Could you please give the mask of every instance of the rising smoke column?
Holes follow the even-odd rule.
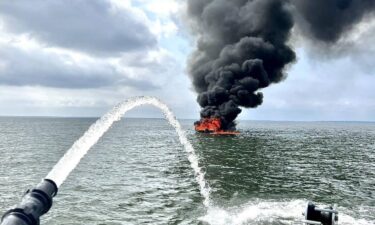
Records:
[[[367,16],[373,12],[375,8],[375,0],[291,0],[296,10],[297,18],[302,19],[299,24],[302,31],[304,31],[305,36],[312,39],[312,40],[319,41],[332,45],[339,41],[342,36],[350,32],[353,32],[353,28]]]
[[[263,96],[259,89],[266,88],[271,84],[282,81],[285,77],[284,69],[286,65],[294,61],[296,57],[294,52],[287,44],[293,24],[293,18],[288,5],[289,1],[282,0],[188,0],[188,12],[189,22],[194,33],[197,37],[197,46],[189,61],[189,73],[192,79],[194,88],[198,94],[197,100],[202,108],[201,117],[220,117],[225,129],[235,129],[234,121],[241,111],[240,107],[252,108],[262,104]]]

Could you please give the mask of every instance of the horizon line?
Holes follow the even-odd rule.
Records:
[[[277,120],[271,119],[267,120],[261,119],[263,120],[251,119],[241,119],[235,121],[247,121],[252,122],[250,121],[259,122],[348,122],[367,123],[375,123],[375,121],[371,120]],[[31,118],[62,119],[97,119],[102,118],[99,116],[40,116],[32,115],[28,116],[14,115],[0,115],[0,118]],[[126,119],[126,118],[131,119],[165,119],[162,117],[138,117],[131,116],[127,117],[123,117]],[[197,120],[199,119],[187,118],[177,118],[180,120]]]

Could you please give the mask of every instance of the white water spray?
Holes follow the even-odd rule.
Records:
[[[242,205],[222,208],[214,206],[209,207],[206,215],[200,218],[200,220],[212,225],[242,225],[271,224],[296,225],[302,224],[302,214],[305,210],[307,200],[303,199],[297,200],[273,201],[269,201],[262,199],[253,199],[247,203]],[[352,210],[339,207],[339,225],[375,225],[375,222],[364,219],[360,219],[349,216]],[[365,211],[364,215],[366,215]]]
[[[283,224],[300,224],[301,214],[306,205],[306,200],[300,200],[281,202],[270,202],[262,200],[253,200],[246,204],[241,206],[226,208],[216,207],[211,204],[210,199],[210,188],[205,180],[203,171],[198,164],[198,158],[193,147],[187,138],[179,123],[170,109],[166,105],[156,98],[150,97],[137,97],[128,100],[116,106],[91,126],[81,138],[76,141],[73,145],[49,173],[46,178],[55,181],[58,187],[62,184],[91,148],[103,135],[112,125],[116,121],[120,120],[123,115],[128,111],[136,107],[144,105],[152,105],[162,110],[165,117],[168,121],[175,129],[178,135],[180,141],[188,154],[188,158],[192,168],[194,170],[196,179],[200,187],[200,191],[204,199],[204,204],[208,210],[206,215],[199,219],[212,225],[225,225],[230,224],[234,225],[274,223],[275,222]],[[373,222],[362,219],[356,219],[344,213],[340,213],[340,224],[345,225],[375,225]]]
[[[52,179],[59,188],[69,175],[79,163],[81,159],[85,156],[92,146],[96,144],[103,135],[112,125],[116,121],[120,120],[123,115],[128,111],[136,107],[144,105],[151,105],[160,109],[168,121],[175,129],[178,135],[180,141],[188,154],[188,159],[195,174],[196,179],[200,187],[200,192],[204,199],[204,205],[209,208],[210,204],[210,188],[205,180],[203,171],[198,164],[198,158],[193,147],[187,138],[178,121],[170,109],[158,99],[153,97],[136,97],[119,104],[93,124],[80,139],[78,139],[54,167],[47,176],[46,179]]]

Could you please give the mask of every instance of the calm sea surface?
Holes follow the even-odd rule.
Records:
[[[375,123],[313,122],[240,122],[238,127],[242,132],[239,136],[225,137],[196,134],[192,128],[193,121],[183,120],[181,122],[198,154],[200,165],[206,173],[206,178],[212,189],[212,200],[215,206],[210,209],[204,208],[197,184],[183,148],[180,144],[174,130],[163,119],[124,119],[115,124],[92,149],[61,187],[51,210],[42,220],[42,224],[55,225],[70,224],[90,225],[153,224],[221,224],[225,225],[238,224],[270,225],[297,224],[306,203],[310,200],[323,204],[336,203],[339,207],[339,217],[340,225],[352,224],[359,225],[375,224]],[[88,128],[97,119],[19,118],[0,118],[0,208],[1,214],[19,202],[25,190],[34,186],[48,173],[63,154]]]

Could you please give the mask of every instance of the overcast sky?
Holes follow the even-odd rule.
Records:
[[[15,116],[100,116],[119,102],[133,96],[146,95],[156,96],[166,102],[175,112],[178,118],[199,118],[199,107],[195,100],[196,96],[186,72],[186,60],[194,46],[194,41],[181,21],[182,4],[175,0],[112,0],[66,1],[18,0],[16,1],[0,1],[0,115]],[[287,79],[264,90],[264,104],[255,109],[244,110],[239,118],[250,120],[352,120],[375,121],[375,49],[374,40],[375,22],[367,22],[359,25],[353,35],[347,38],[349,42],[339,49],[332,49],[329,53],[318,50],[300,38],[296,32],[291,42],[298,55],[298,61],[289,67]],[[160,112],[146,107],[132,112],[129,116],[150,117],[161,117]]]

